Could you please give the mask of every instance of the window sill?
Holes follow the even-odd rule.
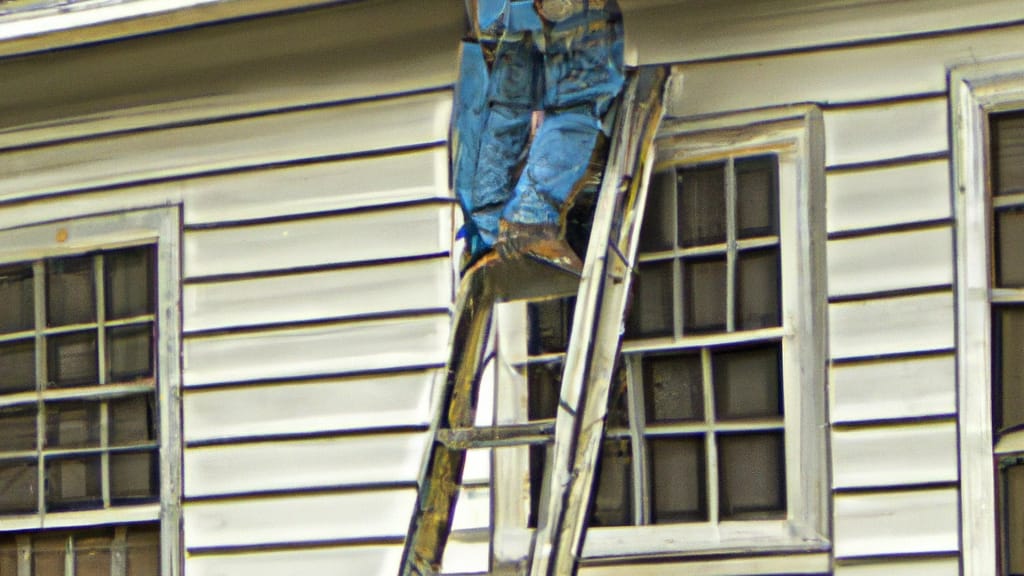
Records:
[[[99,510],[90,510],[71,512],[48,513],[43,517],[36,515],[10,516],[0,517],[0,532],[61,528],[68,528],[108,524],[119,524],[152,521],[160,519],[160,503],[153,503],[136,506],[128,506]]]

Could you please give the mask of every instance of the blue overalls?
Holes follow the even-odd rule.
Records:
[[[466,217],[465,236],[472,258],[491,248],[499,236],[499,221],[521,224],[558,225],[588,167],[606,113],[623,86],[623,44],[621,19],[613,0],[575,0],[576,8],[558,23],[542,20],[531,0],[479,0],[476,17],[479,39],[463,42],[453,116],[454,170],[455,193]],[[529,148],[521,174],[513,181],[529,137],[533,111],[542,109],[546,115]],[[484,56],[485,49],[494,55],[489,67]]]

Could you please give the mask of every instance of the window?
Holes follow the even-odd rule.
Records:
[[[963,560],[964,576],[1024,574],[1024,380],[1022,376],[1024,349],[1024,259],[1019,248],[1024,237],[1024,60],[1008,60],[956,68],[951,75],[951,96],[955,117],[954,129],[957,235],[958,383]]]
[[[612,382],[604,443],[591,498],[591,515],[583,552],[584,559],[650,553],[689,553],[751,547],[767,550],[825,550],[828,514],[824,449],[824,332],[822,164],[815,151],[819,117],[813,107],[794,116],[765,112],[692,122],[667,120],[657,141],[658,157],[640,233],[638,264],[617,374]],[[523,370],[529,419],[553,417],[574,302],[569,299],[529,304],[524,330],[499,326],[499,367],[508,339],[518,332],[528,334]],[[534,520],[545,460],[544,447],[533,447],[529,458],[532,513]]]
[[[4,248],[0,265],[0,573],[20,576],[113,574],[136,575],[161,574],[161,553],[170,567],[177,540],[162,540],[160,520],[169,522],[167,533],[177,534],[177,482],[169,482],[176,472],[176,409],[169,391],[177,381],[177,357],[167,353],[174,321],[160,311],[176,310],[176,284],[159,284],[175,279],[171,234],[177,221],[170,211],[152,211],[0,232]]]

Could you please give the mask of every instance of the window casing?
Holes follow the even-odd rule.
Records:
[[[824,332],[822,164],[817,151],[820,118],[815,108],[738,115],[697,122],[667,121],[659,135],[656,174],[650,186],[639,248],[638,267],[618,372],[612,383],[604,446],[591,499],[592,512],[583,552],[584,559],[651,553],[695,553],[744,547],[767,550],[819,550],[827,548],[827,487],[824,457]],[[553,416],[572,305],[572,300],[534,304],[515,322],[499,314],[498,413],[502,411],[501,389],[516,384],[529,390],[518,414],[534,419]],[[537,502],[545,449],[533,447],[529,463],[532,491],[525,501]],[[498,455],[495,471],[502,483],[502,467],[516,468]],[[509,507],[499,491],[496,513]],[[755,473],[774,479],[770,482],[750,482]],[[516,335],[528,335],[528,345],[516,345]],[[519,367],[509,371],[502,383],[502,365]],[[495,530],[505,529],[499,513]]]
[[[6,484],[0,498],[0,564],[14,566],[16,575],[178,574],[180,446],[178,395],[178,211],[159,209],[0,231],[0,443],[0,482]]]

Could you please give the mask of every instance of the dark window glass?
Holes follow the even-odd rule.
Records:
[[[685,247],[723,243],[726,239],[725,163],[695,167],[681,170],[678,177],[680,198],[678,214],[678,220],[680,224],[680,243]]]
[[[716,415],[718,419],[734,419],[779,416],[782,412],[782,385],[780,371],[780,346],[776,344],[763,347],[716,352],[712,356],[713,381],[715,390],[714,399]]]
[[[48,351],[48,386],[55,387],[68,387],[98,384],[98,356],[95,330],[47,337]]]
[[[73,539],[75,554],[75,576],[111,576],[111,553],[112,535],[109,530],[103,530],[74,535]]]
[[[153,248],[149,246],[108,253],[104,257],[106,315],[109,320],[150,314],[154,311],[153,276]]]
[[[646,417],[649,422],[690,421],[704,419],[702,379],[702,367],[700,355],[696,354],[657,355],[647,356],[642,360]]]
[[[628,376],[626,367],[624,361],[618,368],[615,377],[612,379],[609,394],[608,410],[606,420],[606,426],[609,428],[623,428],[628,427],[630,422],[628,408]]]
[[[0,308],[0,333],[10,333],[34,329],[34,322],[33,271],[31,265],[0,267],[0,303],[4,303]]]
[[[36,427],[37,409],[35,405],[0,408],[0,453],[7,452],[30,451],[36,449]],[[0,485],[0,491],[2,491],[2,485]]]
[[[129,503],[135,501],[151,499],[157,495],[158,480],[157,475],[156,454],[152,451],[141,452],[115,453],[110,455],[110,482],[111,498],[114,503]]]
[[[781,304],[780,297],[779,256],[777,248],[768,250],[745,251],[740,253],[737,275],[737,328],[742,329],[754,329],[779,326],[781,322],[780,313]]]
[[[559,352],[564,352],[567,348],[575,304],[575,297],[556,299],[531,303],[527,306],[532,333],[530,340],[531,345],[530,354],[536,354]]]
[[[1024,462],[1002,469],[1002,482],[1003,502],[1001,514],[1001,520],[1004,537],[1002,544],[1007,576],[1016,576],[1024,573]]]
[[[0,343],[0,394],[7,394],[19,392],[31,391],[35,389],[35,340],[23,340],[4,343]]]
[[[109,382],[124,382],[153,376],[153,340],[152,327],[149,323],[144,325],[112,328],[107,329],[107,348],[109,356]]]
[[[94,447],[99,446],[100,438],[100,404],[95,402],[61,402],[47,404],[46,409],[47,432],[47,448],[71,448]]]
[[[64,568],[65,564],[65,553],[67,539],[66,535],[40,535],[32,539],[32,552],[33,576],[61,576],[65,574]]]
[[[547,469],[549,453],[548,455],[548,445],[530,445],[529,450],[530,499],[530,514],[528,520],[528,527],[532,528],[536,528],[539,517],[543,486],[543,482]]]
[[[530,364],[527,370],[529,387],[528,396],[528,416],[530,420],[546,419],[555,417],[560,393],[560,386],[562,371],[562,363],[551,362]]]
[[[96,317],[95,285],[93,271],[93,258],[88,256],[47,260],[46,264],[47,274],[47,326],[58,326],[94,322]]]
[[[993,416],[995,431],[997,438],[1001,430],[1009,430],[1024,425],[1024,307],[1004,307],[994,309],[995,320],[994,325],[997,343],[995,365],[995,382]]]
[[[673,331],[673,268],[671,261],[640,264],[634,283],[634,291],[626,334],[631,337],[649,337],[670,336]]]
[[[998,195],[1020,193],[1024,192],[1024,112],[1012,112],[1012,113],[993,115],[991,125],[994,193]]]
[[[651,252],[671,250],[675,247],[676,241],[675,235],[674,202],[673,198],[676,193],[676,178],[674,169],[655,174],[649,187],[639,242],[639,251],[644,252]]]
[[[46,459],[46,469],[47,509],[53,511],[95,508],[102,506],[101,487],[100,456],[88,456],[86,457],[58,458]]]
[[[137,528],[133,527],[128,530],[127,539],[127,572],[129,576],[159,576],[160,556],[160,534],[159,527],[145,527]]]
[[[684,316],[684,333],[694,333],[724,331],[726,327],[726,305],[727,295],[726,284],[727,272],[726,261],[723,257],[712,259],[688,259],[683,262],[684,274],[683,292]]]
[[[777,177],[776,169],[777,163],[774,156],[740,159],[735,161],[737,196],[737,237],[745,238],[778,234]]]
[[[34,513],[37,509],[38,481],[38,465],[34,462],[0,462],[0,514]]]
[[[628,440],[610,439],[604,441],[597,471],[597,489],[594,495],[594,503],[590,526],[620,526],[631,525],[633,516],[631,491],[632,479],[632,453]]]
[[[114,400],[109,403],[110,443],[114,446],[121,446],[148,442],[155,438],[152,395],[147,394]]]
[[[785,516],[786,504],[783,433],[779,432],[754,434],[722,434],[718,435],[720,500],[720,517],[724,520],[738,520],[780,518]]]
[[[15,536],[11,535],[0,535],[0,575],[5,576],[16,576],[18,573],[18,561],[17,544]]]
[[[707,511],[705,453],[705,442],[702,436],[680,438],[653,438],[649,440],[649,451],[651,462],[652,500],[653,523],[669,523],[707,520]]]
[[[1024,287],[1024,208],[1017,208],[996,211],[995,233],[996,237],[996,282],[999,287]]]

